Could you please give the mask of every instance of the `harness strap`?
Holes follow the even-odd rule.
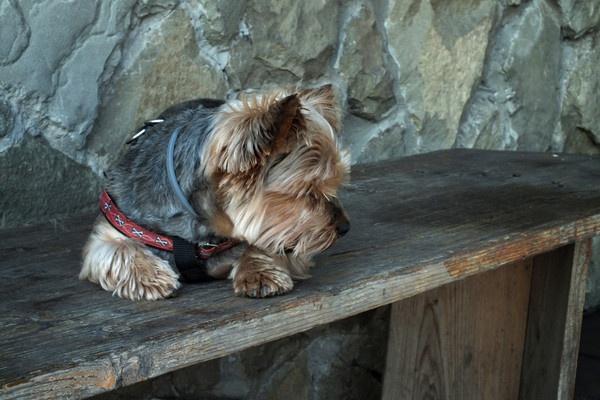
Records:
[[[196,256],[196,245],[186,240],[176,236],[173,236],[173,253],[175,260],[175,264],[180,273],[183,282],[188,283],[206,282],[214,279],[206,272],[206,260]]]
[[[181,127],[177,127],[172,133],[167,147],[166,160],[166,165],[168,181],[171,188],[176,197],[185,210],[194,216],[198,217],[197,213],[189,202],[179,184],[175,173],[174,158],[174,152],[175,146]]]
[[[137,224],[120,211],[116,204],[106,191],[103,191],[100,197],[100,210],[112,226],[126,236],[146,245],[165,251],[173,252],[176,266],[180,273],[182,280],[189,283],[198,282],[204,282],[214,279],[207,274],[206,267],[207,259],[239,244],[239,242],[231,239],[206,238],[210,241],[195,244],[179,237],[156,233]]]
[[[100,209],[110,223],[119,231],[129,237],[150,246],[166,251],[172,251],[174,256],[176,266],[183,281],[187,283],[204,282],[214,279],[207,274],[205,261],[213,255],[234,247],[238,242],[228,239],[216,244],[209,243],[195,244],[180,237],[174,236],[160,235],[143,228],[127,218],[117,207],[105,190],[100,197]],[[175,171],[174,152],[176,143],[181,127],[177,127],[171,134],[166,151],[166,165],[167,179],[172,190],[179,202],[186,211],[197,218],[198,216],[196,212],[185,195],[177,179]],[[135,141],[149,128],[165,120],[157,119],[146,122],[143,128],[136,133],[127,143],[129,144]]]

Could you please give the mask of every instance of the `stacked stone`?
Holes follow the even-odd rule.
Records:
[[[596,44],[600,13],[598,1],[572,0],[547,1],[487,0],[454,1],[428,0],[400,1],[294,2],[261,0],[228,2],[203,0],[87,1],[19,2],[11,0],[0,4],[0,164],[20,183],[0,197],[4,206],[9,192],[32,196],[39,185],[53,181],[50,171],[39,164],[42,154],[58,176],[62,171],[77,170],[80,178],[73,187],[88,192],[90,201],[98,184],[97,175],[118,157],[129,134],[144,120],[152,117],[172,103],[196,97],[225,97],[241,89],[286,85],[309,85],[331,80],[339,87],[346,110],[346,138],[356,162],[373,161],[451,147],[471,147],[510,150],[556,151],[599,153],[600,125],[598,61],[600,50]],[[16,207],[2,207],[4,225],[43,218],[47,211],[41,206],[37,214],[25,213]],[[66,213],[87,207],[86,196],[62,205]],[[39,171],[40,179],[19,179],[27,170],[23,165]]]
[[[85,1],[19,2],[12,0],[0,4],[0,164],[13,178],[3,181],[2,224],[9,225],[39,220],[49,213],[44,206],[21,209],[15,195],[35,201],[39,187],[62,189],[54,177],[75,170],[77,178],[68,188],[85,192],[61,204],[65,214],[89,207],[99,183],[97,176],[118,157],[129,134],[141,123],[175,102],[197,97],[225,97],[243,89],[283,85],[309,85],[331,80],[339,87],[346,111],[346,142],[350,145],[355,162],[373,161],[451,147],[471,147],[509,150],[564,151],[596,154],[600,152],[599,74],[596,69],[600,56],[597,29],[600,19],[598,0],[540,0],[525,2],[514,0],[447,1],[435,0],[346,1],[341,3],[326,1],[293,2],[266,0],[219,2],[204,0]]]

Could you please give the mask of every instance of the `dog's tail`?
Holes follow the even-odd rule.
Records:
[[[123,235],[108,223],[103,217],[99,217],[96,221],[92,232],[83,250],[83,265],[79,277],[82,281],[86,279],[98,284],[104,289],[120,297],[135,300],[155,300],[167,297],[180,286],[177,275],[170,266],[167,261],[154,254],[145,246]]]

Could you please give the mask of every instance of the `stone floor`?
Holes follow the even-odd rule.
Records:
[[[576,400],[600,400],[600,308],[594,312],[586,314],[583,321],[581,341],[576,383]]]

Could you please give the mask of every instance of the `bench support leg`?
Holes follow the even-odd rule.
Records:
[[[390,400],[415,399],[569,399],[573,392],[581,319],[585,289],[585,278],[590,250],[590,241],[569,245],[539,256],[465,279],[393,304],[391,311],[388,349],[382,399]]]
[[[587,269],[591,252],[591,240],[585,240],[538,256],[534,259],[527,330],[524,353],[520,395],[520,399],[572,399],[574,394],[575,377],[578,355],[581,324],[585,296]]]
[[[526,260],[462,280],[396,303],[392,305],[386,367],[383,389],[383,399],[390,400],[415,399],[517,399],[519,390],[519,378],[526,324],[532,266],[531,260]]]

